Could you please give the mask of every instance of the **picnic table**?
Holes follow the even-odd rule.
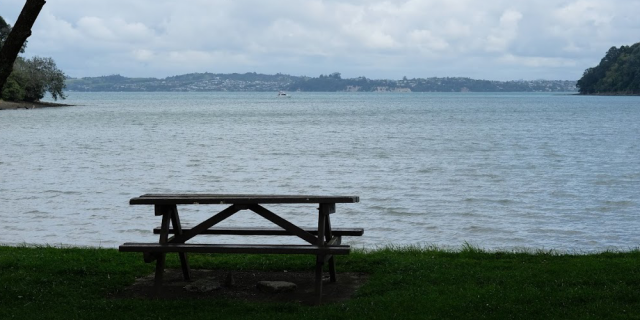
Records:
[[[316,256],[315,271],[315,288],[318,304],[322,299],[323,265],[328,264],[330,282],[336,282],[335,255],[345,255],[350,253],[350,246],[341,244],[341,236],[361,236],[365,230],[361,228],[332,228],[330,217],[336,210],[336,203],[359,203],[359,196],[272,195],[237,195],[215,194],[146,194],[129,200],[131,205],[153,205],[157,216],[162,216],[161,226],[152,231],[159,236],[159,241],[155,243],[125,243],[118,248],[122,252],[143,252],[145,262],[156,261],[155,286],[157,290],[162,286],[166,253],[178,253],[184,279],[190,281],[191,277],[187,253],[236,253],[259,254],[310,254]],[[308,244],[220,244],[216,243],[194,244],[185,242],[199,235],[224,235],[297,236]],[[318,204],[317,227],[302,228],[264,207],[271,204]],[[194,226],[186,228],[181,225],[178,209],[178,205],[225,205],[226,208]],[[242,210],[249,210],[278,226],[269,228],[226,227],[224,228],[214,226]]]

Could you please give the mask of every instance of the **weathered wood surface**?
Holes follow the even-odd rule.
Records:
[[[249,254],[302,254],[325,255],[345,255],[350,253],[350,245],[344,245],[319,246],[311,245],[259,245],[237,244],[187,244],[181,243],[177,244],[171,243],[162,244],[158,243],[125,243],[119,247],[119,251],[124,252],[142,252],[165,253],[183,252],[196,253],[233,253],[240,254],[244,253]]]
[[[171,223],[175,229],[175,234],[179,236],[183,234],[183,231],[180,220],[176,204],[171,206],[166,206],[171,212]],[[184,252],[179,252],[178,254],[180,259],[182,272],[183,272],[183,276],[185,280],[191,280],[191,275],[188,258],[187,254]],[[169,235],[168,231],[169,227],[165,230],[163,230],[165,234]]]
[[[205,230],[210,228],[216,224],[222,221],[243,209],[235,205],[233,205],[220,212],[189,230],[189,232],[183,231],[183,233],[174,237],[171,241],[175,243],[183,243],[196,236]]]
[[[331,282],[336,282],[336,275],[334,255],[345,255],[350,253],[350,246],[341,244],[341,236],[361,236],[365,231],[361,228],[344,228],[332,229],[330,215],[336,211],[336,203],[352,203],[359,202],[359,197],[355,196],[268,195],[188,194],[147,194],[130,200],[131,205],[155,205],[155,216],[162,216],[162,223],[160,227],[153,230],[155,234],[160,234],[159,243],[125,243],[118,248],[122,252],[143,252],[147,263],[157,259],[155,283],[157,288],[161,285],[165,264],[166,253],[179,253],[185,279],[191,278],[186,253],[229,253],[252,254],[311,254],[316,256],[315,277],[317,303],[321,303],[323,265],[328,263]],[[186,244],[185,242],[198,235],[208,234],[245,235],[272,235],[297,236],[310,244],[306,245],[263,245],[241,244]],[[260,205],[262,204],[318,204],[318,223],[316,228],[301,228]],[[192,204],[221,204],[230,206],[191,228],[182,228],[176,206]],[[223,228],[214,226],[242,210],[250,210],[278,226],[277,228]],[[169,234],[175,235],[169,239]]]
[[[285,204],[324,203],[328,204],[343,203],[354,203],[359,202],[359,196],[329,196],[307,195],[240,195],[218,194],[146,194],[139,197],[133,198],[129,201],[131,205],[177,204],[276,204],[280,203]]]
[[[318,240],[322,237],[316,237],[305,231],[296,225],[283,218],[263,207],[257,204],[252,204],[254,205],[249,205],[249,209],[266,219],[277,225],[282,228],[304,240],[312,244],[322,245],[324,243],[319,243]]]
[[[204,230],[199,235],[245,235],[268,236],[295,236],[284,229],[278,228],[247,228],[225,227],[215,227]],[[362,236],[364,232],[364,228],[336,228],[330,230],[334,236]],[[304,231],[317,236],[318,232],[317,228],[302,228]],[[158,227],[153,230],[154,234],[160,234],[162,228]],[[167,233],[172,234],[175,232],[173,228],[169,228]],[[182,228],[183,233],[191,230],[188,228]]]

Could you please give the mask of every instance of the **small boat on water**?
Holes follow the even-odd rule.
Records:
[[[290,98],[291,96],[287,94],[287,93],[283,91],[279,91],[277,95],[278,98]]]

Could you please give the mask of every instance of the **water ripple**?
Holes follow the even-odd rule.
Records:
[[[640,111],[635,100],[624,97],[602,97],[596,101],[588,97],[524,94],[430,94],[390,95],[300,93],[285,103],[266,93],[70,93],[69,104],[82,104],[83,108],[43,109],[2,114],[0,118],[0,195],[3,226],[0,243],[43,243],[115,247],[125,241],[158,241],[149,231],[159,223],[151,207],[127,205],[129,199],[140,194],[182,192],[281,194],[352,194],[361,196],[361,204],[339,204],[332,222],[337,226],[365,227],[365,237],[344,240],[357,246],[375,247],[385,243],[404,244],[433,244],[456,248],[467,242],[486,249],[537,248],[584,251],[639,247],[640,177]],[[280,206],[273,209],[300,224],[314,225],[315,208]],[[180,208],[184,222],[195,223],[214,212],[214,208],[200,210]],[[227,223],[264,225],[265,221],[242,214]],[[264,241],[286,242],[292,239],[270,238]],[[223,236],[219,241],[237,241]]]

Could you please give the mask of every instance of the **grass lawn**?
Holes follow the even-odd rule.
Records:
[[[316,307],[287,303],[250,302],[227,299],[186,299],[182,300],[114,299],[108,296],[132,284],[136,278],[152,273],[154,264],[143,264],[141,254],[121,253],[114,249],[0,247],[0,319],[168,319],[180,316],[186,319],[479,319],[587,319],[640,318],[640,251],[575,255],[545,252],[531,253],[484,252],[471,247],[457,252],[416,248],[383,249],[371,252],[354,252],[350,255],[337,257],[337,272],[362,272],[370,274],[369,281],[347,302]],[[311,256],[253,255],[190,255],[192,268],[244,270],[312,270],[315,258]],[[168,267],[180,267],[175,255],[168,255]]]

